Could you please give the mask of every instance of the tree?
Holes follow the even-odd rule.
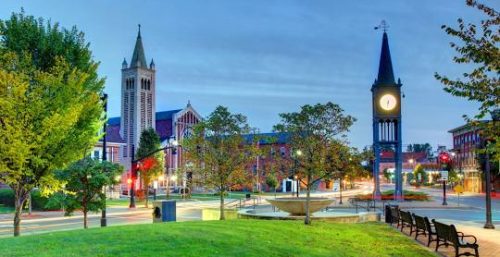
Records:
[[[414,169],[413,172],[414,177],[416,182],[417,187],[426,181],[426,174],[424,168],[421,164],[417,164]]]
[[[163,167],[164,154],[162,150],[153,154],[152,153],[160,149],[161,143],[160,138],[157,134],[153,128],[148,128],[141,133],[139,144],[139,147],[137,151],[137,159],[143,159],[140,163],[139,167],[140,175],[142,183],[142,189],[144,189],[145,194],[145,207],[148,208],[149,191],[149,187],[152,181],[160,175],[163,171],[164,165]]]
[[[78,209],[82,209],[84,220],[84,229],[88,228],[87,215],[89,211],[97,212],[105,208],[105,200],[106,196],[103,190],[106,186],[114,185],[118,183],[114,178],[121,174],[123,170],[122,166],[118,164],[114,164],[110,162],[97,160],[90,157],[86,157],[69,166],[67,169],[56,171],[56,176],[65,186],[66,195],[63,200],[66,214],[69,215]]]
[[[450,46],[457,51],[457,55],[452,60],[459,64],[467,64],[463,67],[471,68],[471,72],[464,72],[461,78],[451,79],[446,76],[436,73],[435,76],[444,86],[444,90],[453,95],[480,103],[479,112],[472,119],[464,115],[465,119],[474,126],[478,126],[482,127],[483,137],[495,142],[492,159],[495,161],[500,161],[500,122],[493,117],[493,122],[483,123],[476,121],[484,118],[489,113],[494,114],[498,109],[500,105],[500,83],[499,79],[500,71],[500,13],[494,9],[478,2],[474,0],[466,0],[466,4],[481,11],[485,16],[478,25],[471,23],[467,23],[461,18],[457,19],[458,24],[458,28],[445,25],[441,27],[448,34],[457,39],[460,43],[451,42]]]
[[[274,190],[275,196],[276,198],[276,188],[278,185],[278,180],[274,171],[272,171],[266,175],[266,184],[269,188],[273,188]]]
[[[21,211],[30,191],[37,186],[46,194],[55,190],[60,186],[54,178],[54,170],[63,168],[68,164],[81,158],[81,152],[90,149],[102,134],[98,134],[104,119],[102,104],[100,98],[105,81],[97,76],[98,63],[92,60],[89,45],[85,42],[83,34],[76,29],[60,29],[58,25],[28,16],[22,13],[13,14],[9,20],[0,20],[0,107],[0,182],[7,184],[15,191],[14,236],[20,236]]]
[[[432,146],[428,143],[424,143],[426,144],[409,144],[407,147],[407,152],[415,152],[413,153],[421,152],[425,152],[427,157],[432,157]]]
[[[327,163],[337,163],[340,158],[338,154],[341,148],[338,137],[342,137],[356,119],[349,115],[344,115],[343,110],[339,105],[329,102],[325,104],[307,105],[302,106],[300,112],[290,113],[280,113],[281,122],[274,126],[274,130],[279,132],[288,133],[290,146],[293,151],[300,151],[301,155],[296,158],[299,166],[296,172],[300,181],[306,188],[306,211],[305,224],[311,224],[309,209],[310,199],[310,195],[313,184],[325,178],[330,178],[335,170],[334,168],[326,169]]]
[[[193,127],[193,134],[181,143],[186,151],[186,161],[192,163],[194,172],[199,180],[208,188],[216,189],[220,197],[220,220],[225,220],[224,209],[224,198],[226,193],[232,186],[244,183],[249,180],[249,175],[246,168],[253,158],[257,157],[257,144],[256,137],[252,137],[252,142],[248,142],[243,135],[250,131],[246,117],[241,114],[232,114],[227,107],[218,106],[206,119],[200,122]]]

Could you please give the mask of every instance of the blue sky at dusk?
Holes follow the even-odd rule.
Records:
[[[449,46],[450,37],[439,28],[443,24],[455,24],[459,16],[476,23],[481,17],[479,11],[465,6],[465,1],[426,0],[416,1],[387,0],[379,1],[255,1],[195,1],[189,0],[167,1],[56,1],[52,0],[36,1],[0,0],[0,19],[7,19],[12,12],[24,7],[26,13],[60,22],[65,27],[76,26],[85,33],[96,60],[101,62],[99,73],[106,78],[106,90],[110,97],[109,111],[111,116],[120,116],[120,94],[121,64],[124,57],[130,62],[137,32],[137,24],[140,23],[147,61],[154,57],[157,73],[157,111],[175,109],[185,106],[189,99],[199,113],[206,117],[218,104],[228,106],[232,111],[247,114],[250,125],[267,133],[278,120],[278,113],[296,111],[301,105],[332,101],[341,105],[345,111],[359,119],[352,128],[349,138],[354,146],[361,147],[372,143],[370,88],[377,74],[382,34],[372,29],[384,18],[390,26],[388,33],[395,76],[401,78],[405,96],[403,103],[403,144],[425,142],[451,146],[451,136],[446,131],[463,123],[462,114],[474,114],[478,105],[445,93],[433,76],[435,71],[455,77],[466,70],[452,61],[454,52]],[[487,1],[492,6],[500,10],[500,2]]]

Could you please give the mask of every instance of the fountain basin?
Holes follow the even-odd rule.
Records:
[[[292,216],[304,216],[306,213],[306,197],[299,197],[297,198],[286,198],[266,199],[270,204],[288,213]],[[334,202],[334,199],[325,198],[317,197],[311,197],[310,200],[309,207],[310,215],[328,206]]]

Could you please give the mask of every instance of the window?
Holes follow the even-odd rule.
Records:
[[[99,159],[100,157],[100,151],[98,150],[94,150],[94,153],[93,158],[95,159]]]
[[[280,153],[282,157],[285,157],[286,153],[286,148],[284,147],[280,147]]]

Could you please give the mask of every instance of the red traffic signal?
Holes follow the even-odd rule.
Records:
[[[445,152],[441,152],[439,155],[439,157],[438,157],[441,163],[449,163],[451,160],[451,158],[449,154]]]

